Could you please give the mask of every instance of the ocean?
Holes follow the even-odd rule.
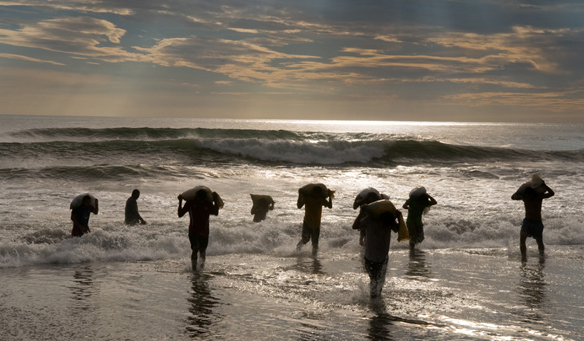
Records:
[[[584,193],[584,124],[565,124],[327,121],[0,116],[0,340],[109,339],[137,339],[388,340],[582,340],[584,325],[584,227],[581,215]],[[416,186],[425,186],[438,203],[424,218],[426,239],[414,253],[393,235],[383,299],[370,301],[358,233],[350,228],[358,212],[351,207],[356,195],[364,188],[375,187],[400,207]],[[211,221],[207,263],[204,271],[191,271],[187,217],[177,218],[178,193],[198,185],[205,185],[220,194],[226,205]],[[510,199],[515,190],[537,172],[557,194],[543,204],[545,257],[539,258],[534,239],[528,239],[528,262],[521,263],[518,242],[524,204]],[[298,188],[310,182],[321,182],[336,191],[332,209],[323,209],[319,255],[313,259],[309,245],[296,253],[304,211],[296,208]],[[88,192],[99,198],[100,213],[90,218],[91,234],[72,239],[69,204],[75,196]],[[277,203],[264,222],[252,223],[250,194],[270,194]],[[137,204],[147,225],[127,226],[123,223],[125,202],[135,187],[142,192]]]

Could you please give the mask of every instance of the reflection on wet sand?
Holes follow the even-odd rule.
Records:
[[[390,328],[395,320],[395,318],[388,314],[386,304],[383,298],[378,299],[370,301],[370,308],[376,315],[372,317],[369,321],[369,326],[368,330],[367,339],[374,340],[392,340],[390,332]]]
[[[429,278],[431,273],[429,264],[426,263],[426,253],[421,250],[412,249],[414,250],[410,250],[409,256],[410,262],[408,263],[408,267],[406,271],[406,276],[419,277],[424,277]]]
[[[323,272],[323,267],[321,261],[316,258],[312,258],[312,261],[306,261],[306,259],[298,256],[297,261],[296,268],[300,271],[317,275],[324,275],[327,273]]]
[[[323,267],[322,266],[321,262],[317,259],[315,258],[313,261],[312,266],[313,264],[313,269],[312,273],[315,274],[324,274],[324,272],[322,270]]]
[[[391,334],[389,329],[393,324],[393,319],[388,313],[382,313],[375,316],[370,319],[367,338],[371,340],[392,340]]]
[[[186,328],[187,335],[193,338],[202,337],[209,337],[213,335],[211,326],[223,317],[219,314],[213,312],[213,308],[217,307],[221,303],[212,293],[208,281],[213,277],[209,275],[200,273],[194,273],[191,278],[192,286],[191,285],[192,290],[191,294],[187,299],[190,304],[189,311],[192,315],[187,318],[188,324]]]
[[[90,301],[91,297],[97,292],[95,287],[93,278],[94,274],[93,268],[89,265],[83,268],[76,270],[73,276],[73,285],[67,288],[71,289],[73,304],[73,309],[75,310],[88,311],[86,310],[96,309]]]
[[[520,281],[518,285],[518,292],[522,304],[528,308],[524,311],[520,313],[532,322],[540,322],[544,317],[542,311],[545,305],[546,297],[545,292],[547,285],[545,281],[545,275],[543,271],[545,267],[545,258],[540,256],[540,262],[536,265],[523,264],[520,268]]]
[[[299,333],[298,341],[318,340],[326,338],[323,334],[327,330],[318,325],[318,321],[305,321],[305,322],[300,323],[300,327],[295,331]],[[311,324],[310,322],[315,322]],[[307,318],[306,316],[303,318]]]

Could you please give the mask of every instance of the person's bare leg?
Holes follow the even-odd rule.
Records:
[[[528,236],[527,233],[523,232],[521,232],[520,235],[520,245],[521,257],[523,262],[527,261],[526,252],[526,240]]]
[[[298,251],[300,251],[303,246],[310,240],[310,235],[307,236],[303,235],[302,235],[301,239],[298,243],[296,249]]]
[[[539,253],[540,255],[544,255],[545,247],[543,242],[543,238],[536,238],[536,241],[538,245]]]
[[[191,258],[192,268],[194,270],[196,270],[197,266],[197,264],[198,256],[197,258],[198,249],[194,249],[196,250],[192,250]]]
[[[297,244],[296,249],[298,251],[300,251],[302,247],[305,243],[302,238]]]

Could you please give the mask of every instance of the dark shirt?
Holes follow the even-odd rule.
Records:
[[[302,199],[305,206],[305,210],[304,221],[310,228],[315,229],[320,228],[321,223],[322,209],[323,205],[328,207],[329,203],[326,198],[315,198],[311,196],[307,196]]]
[[[218,215],[218,207],[212,203],[208,203],[198,204],[194,201],[187,201],[181,210],[181,214],[188,212],[190,217],[189,232],[194,232],[201,236],[205,237],[209,236],[209,218],[211,214]]]
[[[90,216],[94,209],[94,206],[84,206],[82,205],[75,208],[73,208],[72,213],[78,223],[85,227],[88,227],[88,224]]]
[[[138,207],[136,199],[134,197],[130,197],[127,201],[126,203],[125,210],[125,223],[128,224],[135,224],[139,223],[140,219],[140,216],[138,212]]]
[[[432,206],[428,200],[422,200],[418,199],[416,200],[408,199],[404,204],[409,206],[407,219],[407,223],[412,223],[419,226],[423,226],[422,218],[425,208]]]
[[[359,223],[360,228],[366,230],[365,251],[365,258],[373,262],[383,262],[388,256],[390,245],[390,240],[391,228],[385,225],[380,221],[367,216]]]

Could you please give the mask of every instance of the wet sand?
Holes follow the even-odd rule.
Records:
[[[205,270],[193,273],[187,259],[135,262],[92,262],[73,265],[50,265],[0,269],[0,284],[3,288],[0,297],[0,331],[3,340],[108,339],[232,339],[291,340],[423,339],[442,340],[460,339],[511,340],[582,339],[584,322],[582,247],[551,247],[546,258],[541,259],[532,252],[526,265],[519,262],[515,249],[462,249],[418,250],[413,254],[405,250],[391,250],[383,299],[371,301],[368,296],[368,280],[362,268],[361,254],[334,252],[321,253],[316,259],[309,256],[309,250],[283,257],[275,255],[226,255],[209,257]]]

